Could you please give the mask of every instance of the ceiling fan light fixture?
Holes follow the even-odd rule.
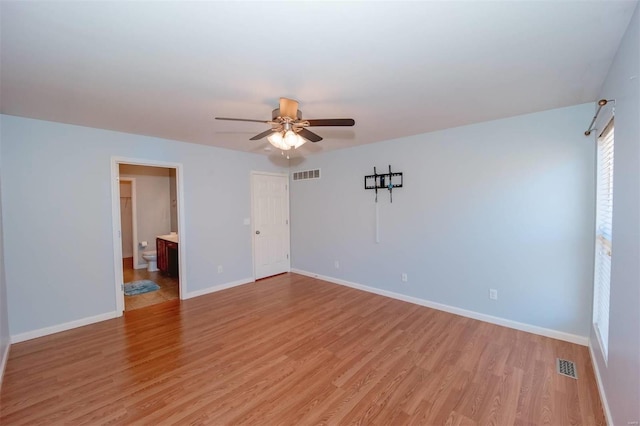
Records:
[[[290,148],[297,148],[306,142],[306,141],[292,130],[289,130],[285,132],[284,136],[284,140],[286,144]]]
[[[289,147],[294,147],[297,141],[297,140],[295,132],[291,130],[288,130],[284,135],[284,140]]]
[[[293,148],[296,149],[301,146],[308,141],[299,135],[297,133],[296,135],[296,142]]]
[[[306,142],[306,139],[297,134],[294,130],[287,130],[275,132],[268,136],[267,139],[271,145],[281,150],[286,151],[292,148],[296,149],[301,146]]]
[[[275,132],[273,133],[267,137],[267,140],[275,147],[282,150],[289,150],[290,146],[286,143],[281,132]]]

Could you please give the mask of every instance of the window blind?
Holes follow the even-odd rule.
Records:
[[[606,360],[608,354],[609,317],[610,301],[610,285],[612,242],[613,181],[614,153],[614,127],[612,119],[598,139],[597,146],[597,184],[596,207],[596,244],[594,280],[594,304],[593,321]]]

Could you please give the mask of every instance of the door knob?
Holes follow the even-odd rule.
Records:
[[[257,229],[255,233],[258,235],[260,234],[260,231],[258,230]]]

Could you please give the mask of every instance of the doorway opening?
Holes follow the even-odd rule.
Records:
[[[116,274],[116,298],[118,314],[156,304],[184,298],[184,263],[185,244],[183,232],[184,227],[182,209],[182,168],[180,164],[176,164],[134,159],[114,159],[112,161],[112,174],[115,270]]]

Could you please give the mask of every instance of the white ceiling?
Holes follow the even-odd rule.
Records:
[[[322,142],[305,144],[297,154],[302,155],[422,133],[467,124],[594,101],[637,2],[601,0],[590,1],[306,2],[1,2],[1,109],[2,113],[263,153],[268,142],[247,140],[268,128],[265,124],[215,121],[214,116],[268,119],[280,96],[298,99],[304,118],[355,118],[356,127],[311,129],[325,138]]]

